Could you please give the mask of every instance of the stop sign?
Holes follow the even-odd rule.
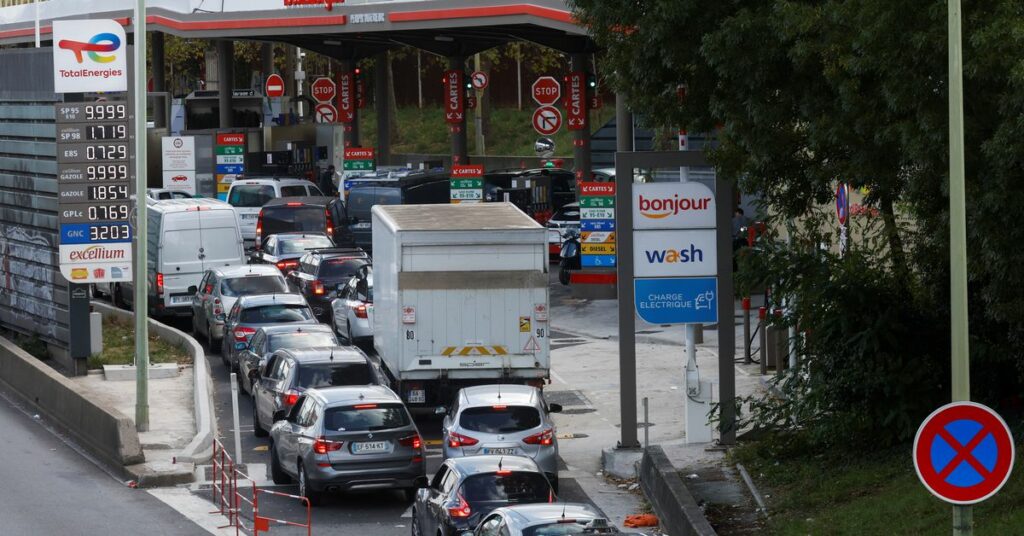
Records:
[[[555,104],[559,100],[561,93],[561,87],[558,81],[554,78],[550,76],[541,76],[532,84],[532,95],[534,100],[541,106],[547,106]]]
[[[280,75],[276,74],[272,74],[267,77],[265,88],[265,92],[268,97],[280,97],[284,95],[285,89],[284,81]]]
[[[318,102],[323,103],[327,103],[333,100],[336,95],[336,83],[329,78],[324,77],[316,79],[311,86],[311,92],[314,99]]]

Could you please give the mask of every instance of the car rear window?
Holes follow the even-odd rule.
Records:
[[[228,203],[233,206],[247,208],[256,208],[261,207],[275,197],[274,186],[266,185],[238,185],[231,189]]]
[[[459,423],[461,427],[467,430],[493,434],[504,433],[512,433],[536,428],[541,425],[540,414],[536,408],[529,406],[486,406],[466,408],[461,414]]]
[[[333,334],[324,332],[296,332],[294,333],[279,334],[270,336],[269,345],[269,351],[272,352],[282,348],[307,348],[329,346],[335,346],[338,342]]]
[[[286,322],[294,322],[314,319],[313,315],[308,306],[296,304],[294,305],[274,304],[248,308],[241,311],[240,316],[240,322],[246,324],[256,324]]]
[[[304,388],[317,388],[335,386],[369,385],[374,383],[368,363],[319,363],[317,364],[300,364],[298,370],[297,386]]]
[[[541,473],[512,471],[505,474],[492,473],[474,475],[467,478],[462,485],[462,495],[471,504],[477,502],[532,503],[546,502],[550,500],[551,487],[546,478]]]
[[[300,186],[285,186],[281,187],[281,193],[282,197],[290,197],[303,196],[307,195],[307,191],[305,186],[298,185]]]
[[[340,258],[323,261],[320,266],[318,276],[322,281],[340,281],[350,279],[360,268],[366,264],[366,261]]]
[[[298,206],[278,205],[271,207],[265,207],[262,212],[262,230],[263,236],[286,232],[299,232],[303,231],[314,232],[325,232],[326,228],[325,212],[323,207],[311,206]]]
[[[329,248],[334,246],[333,242],[326,236],[313,236],[311,237],[287,238],[280,238],[278,249],[280,254],[286,254],[299,253],[310,249],[325,248]]]
[[[237,297],[252,294],[259,294],[281,292],[288,292],[287,285],[283,277],[278,275],[269,275],[267,276],[246,276],[229,279],[225,279],[221,285],[221,294],[230,297]]]
[[[400,404],[361,404],[354,406],[334,407],[326,409],[324,416],[324,425],[326,430],[337,431],[372,431],[399,428],[406,426],[411,422],[407,410]]]

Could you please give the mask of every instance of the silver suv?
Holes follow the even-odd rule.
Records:
[[[529,386],[505,384],[465,387],[456,394],[452,408],[438,408],[437,412],[446,414],[443,423],[443,454],[445,459],[479,455],[512,455],[525,456],[533,459],[546,475],[557,493],[558,487],[558,448],[555,425],[550,414],[562,411],[561,405],[546,403],[539,389]]]
[[[402,489],[410,501],[418,488],[426,485],[426,478],[423,445],[419,432],[401,399],[387,387],[379,386],[314,388],[302,394],[287,416],[275,423],[271,431],[271,451],[270,475],[276,484],[288,484],[294,477],[298,482],[300,495],[306,497],[312,505],[320,504],[324,492],[356,490]]]

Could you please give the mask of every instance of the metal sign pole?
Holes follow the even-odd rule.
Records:
[[[136,408],[135,417],[137,430],[141,432],[149,430],[148,376],[149,360],[148,335],[148,307],[147,238],[148,234],[146,197],[147,179],[146,175],[147,161],[146,151],[147,125],[146,102],[146,75],[147,71],[146,54],[146,19],[145,0],[138,0],[133,19],[135,40],[134,41],[135,62],[134,77],[135,150],[136,192],[135,263],[134,286],[135,329],[136,376]]]
[[[621,426],[619,448],[639,448],[637,435],[637,399],[635,331],[634,288],[633,245],[633,215],[632,211],[633,171],[632,161],[621,152],[616,155],[616,190],[615,208],[617,236],[617,287],[619,322],[620,413]]]
[[[967,290],[967,264],[963,106],[962,58],[961,37],[961,0],[948,0],[949,127],[950,181],[949,188],[950,218],[951,320],[951,355],[952,401],[970,401]],[[955,505],[953,509],[953,535],[964,536],[973,534],[973,514],[971,506]]]

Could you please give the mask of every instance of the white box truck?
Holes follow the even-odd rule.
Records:
[[[546,229],[510,203],[438,205],[376,205],[372,210],[372,237],[374,256],[374,303],[372,317],[374,345],[397,393],[412,407],[447,406],[457,390],[465,386],[495,383],[517,383],[543,387],[550,372],[548,262]]]

